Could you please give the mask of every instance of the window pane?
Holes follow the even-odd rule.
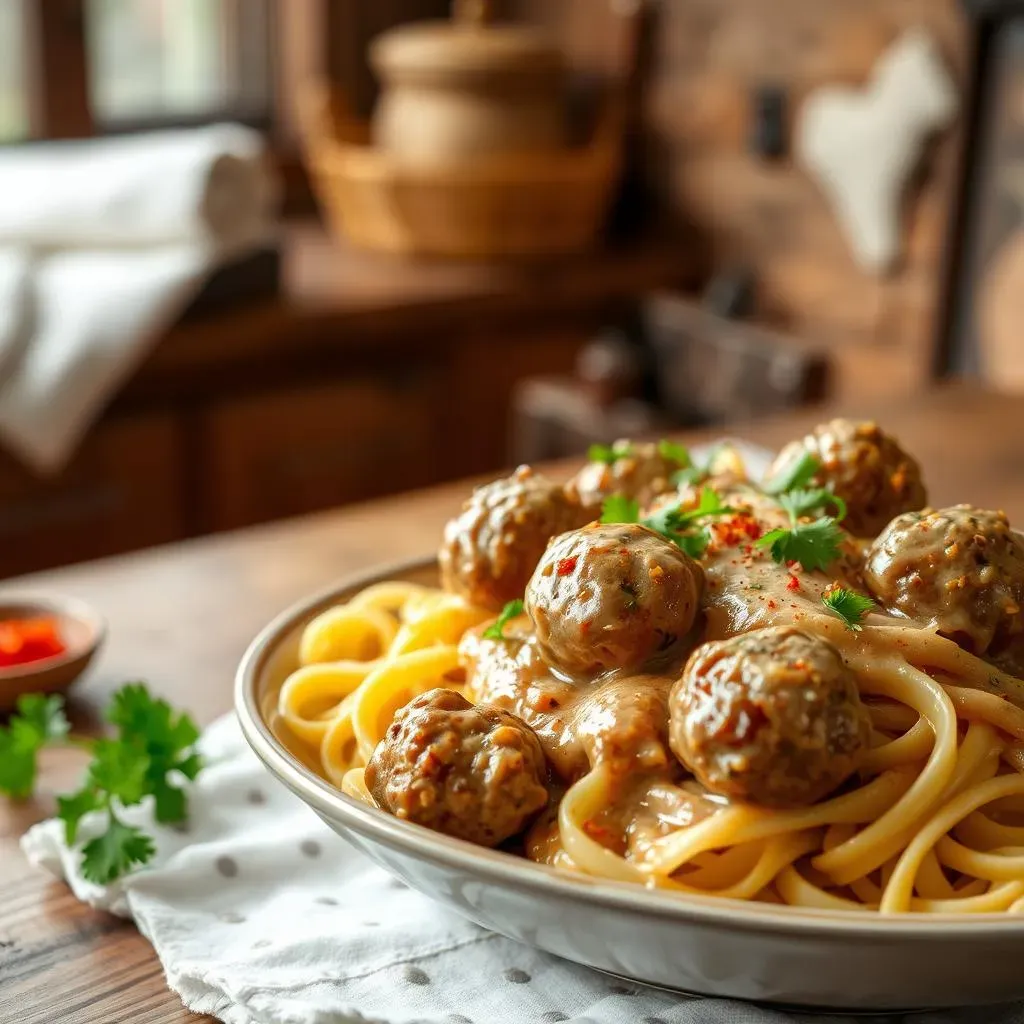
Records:
[[[227,111],[237,116],[255,116],[265,111],[268,99],[268,74],[266,5],[262,0],[87,0],[86,10],[94,113],[100,123]]]
[[[0,0],[0,142],[22,137],[28,134],[28,109],[25,65],[23,59],[24,20],[23,0]]]

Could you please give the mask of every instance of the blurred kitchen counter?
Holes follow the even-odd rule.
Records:
[[[623,248],[529,264],[419,263],[351,250],[334,241],[313,222],[287,226],[282,241],[281,293],[185,320],[163,338],[91,433],[68,468],[53,480],[40,480],[0,451],[0,577],[304,513],[495,469],[505,464],[511,396],[516,382],[525,376],[568,373],[582,344],[648,289],[696,287],[701,273],[697,251],[680,240],[637,243]]]

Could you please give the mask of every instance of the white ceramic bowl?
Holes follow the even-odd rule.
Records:
[[[1024,919],[1011,915],[898,917],[808,911],[661,892],[566,873],[438,834],[347,798],[291,755],[273,734],[265,714],[285,677],[296,665],[300,629],[317,613],[381,579],[398,578],[434,585],[437,579],[434,562],[419,562],[352,579],[291,608],[266,627],[246,652],[236,678],[236,707],[246,738],[269,769],[341,836],[406,883],[487,928],[577,962],[636,981],[675,990],[795,1006],[864,1011],[880,1011],[1001,1002],[1024,997]]]

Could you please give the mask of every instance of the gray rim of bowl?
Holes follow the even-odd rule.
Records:
[[[436,559],[427,557],[352,575],[291,606],[269,623],[250,644],[237,669],[235,681],[235,707],[245,739],[266,767],[317,812],[381,843],[416,858],[483,877],[495,884],[543,895],[581,900],[631,912],[728,928],[791,935],[833,936],[838,932],[853,933],[875,942],[899,941],[908,937],[944,942],[1008,933],[1018,936],[1024,931],[1024,918],[1002,912],[974,915],[897,915],[883,918],[874,914],[793,908],[646,889],[638,885],[572,874],[507,853],[482,848],[403,821],[348,797],[293,757],[272,733],[259,710],[257,683],[264,664],[282,636],[326,607],[343,599],[341,595],[378,582],[429,569]]]

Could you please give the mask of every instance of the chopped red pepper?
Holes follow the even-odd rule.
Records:
[[[66,646],[60,636],[56,620],[52,616],[32,619],[10,620],[0,622],[0,668],[26,664],[65,653]]]
[[[785,588],[790,591],[798,591],[800,588],[800,583],[798,577],[791,574]]]
[[[569,575],[575,570],[578,560],[577,556],[572,556],[559,560],[556,566],[556,572],[558,576],[565,576]]]

